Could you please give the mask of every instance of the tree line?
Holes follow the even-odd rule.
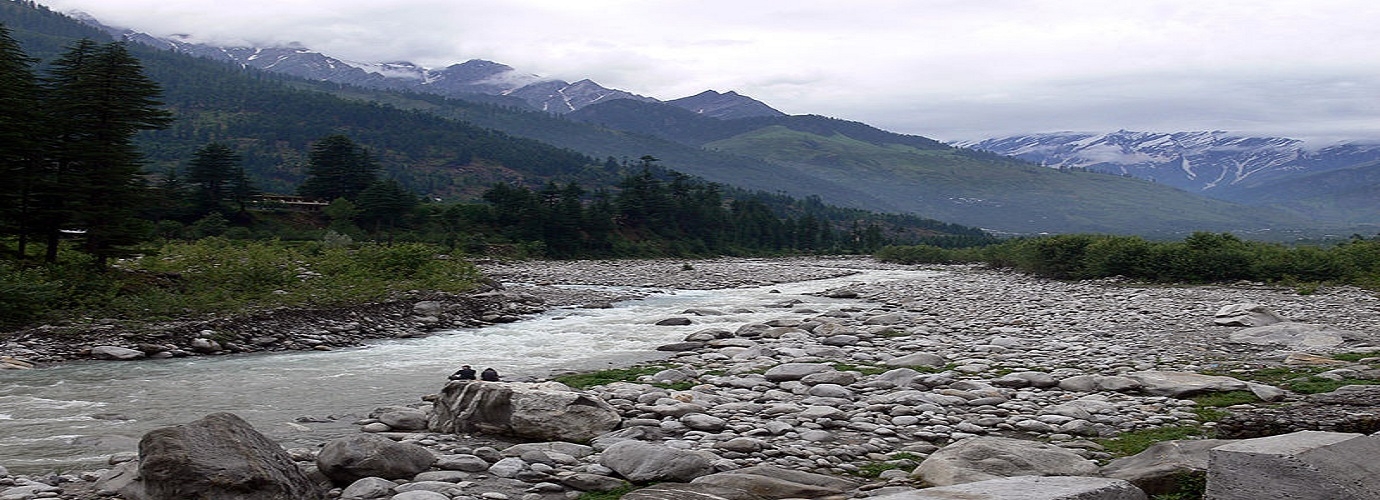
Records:
[[[1245,281],[1273,283],[1298,286],[1301,291],[1307,291],[1321,283],[1348,284],[1380,290],[1380,239],[1353,235],[1349,240],[1331,245],[1287,245],[1246,240],[1228,233],[1196,232],[1179,241],[1152,241],[1136,236],[1073,234],[1011,239],[994,244],[958,249],[947,249],[926,245],[896,245],[884,247],[874,255],[881,260],[902,263],[980,263],[1054,279],[1075,280],[1119,277],[1132,280],[1169,283],[1203,283]]]

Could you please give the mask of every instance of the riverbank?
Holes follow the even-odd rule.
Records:
[[[1325,287],[1305,296],[1289,288],[1247,283],[1197,287],[1148,286],[1117,281],[1059,282],[964,266],[940,266],[924,277],[847,284],[816,294],[857,299],[829,310],[763,302],[757,308],[776,312],[772,321],[710,328],[687,337],[659,374],[639,382],[591,389],[622,412],[626,428],[659,428],[652,441],[720,456],[716,466],[725,469],[764,464],[790,469],[839,475],[855,474],[867,463],[892,461],[894,456],[925,457],[953,440],[982,435],[1007,435],[1052,442],[1093,459],[1109,458],[1091,439],[1160,426],[1200,424],[1191,400],[1142,392],[1129,379],[1135,373],[1161,371],[1231,371],[1253,366],[1284,366],[1289,357],[1305,350],[1318,354],[1374,351],[1380,326],[1376,297],[1360,289]],[[848,275],[856,270],[909,268],[856,259],[720,259],[705,261],[618,261],[481,263],[485,274],[505,283],[508,296],[540,298],[546,307],[595,307],[648,292],[646,287],[721,289]],[[1225,305],[1259,303],[1295,322],[1327,326],[1342,333],[1334,346],[1308,347],[1233,340],[1242,327],[1215,324],[1213,315]],[[490,455],[479,446],[451,436],[396,430],[390,434],[405,442],[420,443],[439,455]],[[489,473],[467,474],[468,496],[495,491],[518,499],[533,482],[498,481]],[[539,468],[549,477],[593,469],[586,461]],[[876,488],[908,486],[908,478],[891,475],[876,483]],[[813,372],[788,376],[771,372],[776,366],[806,367]],[[697,325],[712,311],[687,312],[675,318]],[[655,381],[674,382],[693,388],[677,392],[644,383]],[[1340,365],[1363,375],[1370,365]],[[569,491],[561,490],[532,498],[559,498]],[[914,366],[911,375],[894,370]]]

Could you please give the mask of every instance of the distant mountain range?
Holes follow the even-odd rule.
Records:
[[[1013,157],[1059,169],[1078,169],[1124,175],[1145,179],[1219,199],[1260,206],[1275,206],[1308,216],[1357,222],[1376,222],[1380,213],[1380,198],[1357,195],[1356,190],[1374,194],[1380,182],[1380,143],[1344,143],[1312,148],[1300,140],[1277,137],[1251,137],[1219,131],[1161,133],[1124,130],[1110,133],[1061,132],[1014,136],[954,144]]]
[[[803,197],[816,196],[828,203],[879,211],[908,213],[1005,233],[1090,232],[1179,235],[1196,230],[1303,234],[1351,232],[1354,225],[1373,227],[1379,212],[1365,189],[1380,184],[1364,165],[1370,154],[1360,146],[1336,149],[1321,160],[1300,163],[1298,158],[1318,156],[1287,139],[1230,138],[1222,133],[1051,134],[950,145],[922,137],[888,132],[861,123],[809,115],[788,116],[755,99],[732,92],[709,92],[665,102],[584,80],[573,83],[541,78],[492,61],[473,60],[436,70],[404,62],[378,63],[347,62],[301,47],[272,48],[218,47],[188,42],[189,38],[155,38],[135,31],[102,27],[109,34],[158,48],[345,87],[318,87],[326,92],[435,114],[600,158],[657,156],[670,168],[726,185]],[[509,165],[491,174],[481,165],[453,167],[445,159],[430,159],[437,169],[417,173],[412,187],[425,195],[444,185],[452,195],[467,184],[459,180],[438,180],[448,172],[464,173],[471,179],[508,178],[536,184],[545,179]],[[1040,153],[1081,149],[1090,153],[1082,159],[1031,156]],[[1289,182],[1313,175],[1333,175],[1311,181],[1308,189],[1290,189]],[[371,95],[353,89],[405,90],[409,94]],[[1275,162],[1263,167],[1243,160],[1269,157]],[[501,105],[484,109],[461,105],[460,101]],[[423,96],[436,95],[460,100],[442,103]],[[409,176],[407,163],[393,167]],[[1294,162],[1286,161],[1295,145]]]
[[[192,42],[183,37],[158,37],[128,29],[106,26],[90,16],[83,16],[82,20],[119,38],[156,47],[312,80],[335,82],[369,88],[423,92],[452,97],[474,98],[478,95],[491,96],[493,102],[512,105],[520,103],[532,109],[558,114],[565,114],[597,103],[620,99],[654,102],[659,100],[625,91],[607,88],[587,79],[572,83],[519,72],[510,66],[490,61],[476,59],[438,69],[425,68],[409,62],[360,63],[344,61],[304,47],[225,47]],[[781,116],[785,114],[759,101],[731,92],[708,91],[697,95],[666,102],[710,117],[727,119],[760,116]]]

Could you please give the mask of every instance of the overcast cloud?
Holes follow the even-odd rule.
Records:
[[[1221,130],[1325,140],[1380,137],[1380,2],[1372,0],[1137,1],[1075,0],[791,0],[587,0],[581,1],[477,0],[39,0],[56,11],[82,10],[108,23],[160,35],[189,34],[201,41],[262,45],[297,43],[342,59],[369,62],[406,60],[434,68],[478,58],[503,63],[525,72],[571,81],[588,78],[605,86],[665,100],[710,90],[740,92],[790,114],[817,114],[860,121],[893,131],[952,141],[1042,131],[1154,131]]]

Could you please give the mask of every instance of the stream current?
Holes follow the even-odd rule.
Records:
[[[555,309],[512,323],[439,332],[423,338],[385,340],[350,349],[191,357],[129,362],[72,362],[37,369],[0,371],[0,465],[14,473],[31,474],[104,468],[111,453],[136,451],[138,438],[154,428],[190,422],[213,412],[233,412],[285,447],[310,447],[358,430],[353,422],[379,406],[417,404],[422,396],[438,392],[448,376],[463,364],[497,369],[506,379],[545,377],[557,372],[597,370],[667,357],[655,347],[680,340],[693,331],[717,327],[733,330],[742,324],[802,315],[766,306],[794,299],[800,308],[826,311],[858,302],[805,295],[853,283],[915,278],[935,274],[927,271],[865,270],[852,276],[758,287],[712,290],[658,290],[645,298],[615,303],[611,309]],[[694,316],[691,326],[656,326],[656,322],[693,308],[719,310],[725,315]]]

